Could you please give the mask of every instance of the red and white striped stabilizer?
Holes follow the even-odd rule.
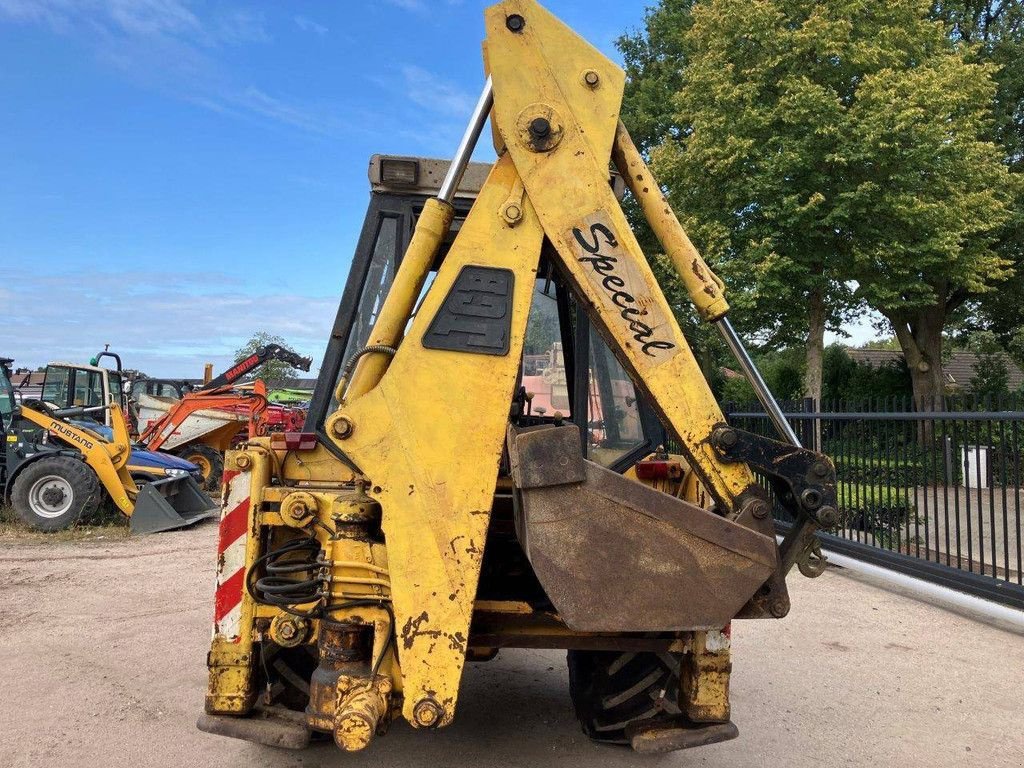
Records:
[[[246,550],[249,530],[251,473],[234,470],[225,470],[223,480],[224,492],[221,518],[219,526],[217,579],[215,597],[214,638],[237,644],[241,637],[241,619],[244,588]]]

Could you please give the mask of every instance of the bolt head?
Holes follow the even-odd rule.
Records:
[[[290,516],[296,520],[300,520],[309,514],[309,510],[305,503],[301,502],[297,502],[292,505],[289,511]]]
[[[592,88],[597,86],[599,84],[600,80],[599,74],[593,70],[589,70],[584,73],[584,80],[585,84]]]
[[[282,622],[278,630],[279,634],[282,639],[289,640],[293,639],[297,634],[297,628],[293,622],[288,621]]]
[[[537,117],[531,121],[529,128],[530,134],[536,138],[543,138],[549,136],[551,129],[550,123],[545,117]]]
[[[767,518],[771,511],[770,505],[764,501],[755,501],[751,510],[752,515],[757,519],[762,519]]]
[[[340,439],[345,439],[351,436],[354,431],[355,425],[349,417],[342,415],[333,423],[332,431],[335,436]]]
[[[248,469],[251,465],[251,458],[247,455],[244,454],[237,457],[235,461],[236,465],[239,469],[244,470]]]
[[[522,211],[520,206],[514,203],[510,203],[503,209],[503,216],[508,224],[516,224],[522,217]]]
[[[428,728],[436,726],[440,721],[443,714],[443,710],[437,702],[428,698],[419,701],[415,707],[413,714],[415,722],[418,726]]]
[[[825,528],[834,528],[839,524],[840,520],[839,512],[836,508],[829,506],[825,506],[818,510],[817,516],[817,520],[820,525]]]
[[[789,610],[788,602],[782,599],[775,599],[769,606],[769,610],[772,615],[777,618],[783,618],[788,614]]]
[[[506,25],[507,29],[515,33],[521,32],[524,28],[526,23],[524,17],[518,14],[511,14],[506,19]]]
[[[714,444],[722,450],[730,449],[736,446],[739,440],[738,433],[734,429],[727,427],[720,427],[714,431],[713,436]]]
[[[801,493],[800,498],[801,503],[804,508],[810,510],[815,510],[819,508],[823,502],[822,493],[814,488],[807,488]]]

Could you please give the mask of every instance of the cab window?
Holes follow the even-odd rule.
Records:
[[[88,407],[104,405],[101,373],[94,371],[79,370],[75,370],[74,383],[74,406]]]
[[[4,370],[0,366],[0,425],[6,428],[10,421],[15,405],[13,388]]]
[[[544,278],[537,278],[526,330],[522,367],[522,385],[532,397],[531,404],[531,414],[542,416],[553,416],[556,412],[567,418],[571,417],[571,409],[554,282]]]
[[[354,322],[343,359],[347,361],[351,355],[366,345],[395,275],[399,218],[387,217],[381,220],[374,246],[373,253],[360,301],[354,317]]]
[[[58,408],[68,407],[70,383],[72,371],[68,368],[58,367],[48,367],[46,371],[42,395],[42,401],[54,404]]]
[[[120,375],[113,372],[108,372],[108,381],[110,390],[110,394],[113,402],[119,405],[123,403],[122,395],[123,393],[123,387]]]
[[[610,466],[620,458],[645,442],[645,438],[639,410],[638,396],[633,382],[614,356],[600,335],[591,326],[589,363],[588,412],[589,456],[592,460],[605,466]]]

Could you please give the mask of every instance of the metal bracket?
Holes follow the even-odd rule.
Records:
[[[822,528],[832,528],[839,522],[835,469],[830,459],[823,454],[725,425],[715,427],[710,441],[725,462],[744,462],[769,480],[779,502],[791,512],[796,520],[806,515]]]
[[[838,525],[839,519],[835,468],[831,460],[823,454],[722,424],[714,429],[710,441],[724,462],[744,462],[768,479],[779,503],[788,510],[796,521],[780,545],[780,574],[783,578],[797,564],[802,574],[813,578],[823,573],[825,562],[816,533],[819,528],[828,529]]]

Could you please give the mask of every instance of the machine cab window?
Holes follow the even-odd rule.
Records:
[[[112,402],[122,404],[122,385],[120,373],[103,368],[88,366],[78,366],[62,363],[53,363],[47,366],[44,376],[41,399],[54,409],[77,408],[98,409]],[[95,410],[84,414],[81,417],[109,424],[108,411]]]
[[[14,394],[14,390],[9,377],[8,369],[5,363],[10,361],[0,360],[0,431],[6,431],[9,425],[16,406]]]
[[[536,281],[520,367],[519,393],[523,424],[552,423],[563,418],[579,426],[586,454],[594,461],[621,472],[664,440],[664,429],[636,391],[631,378],[590,323],[588,315],[577,307],[572,290],[543,257]],[[387,178],[388,158],[375,157],[371,162],[371,200],[321,371],[334,373],[334,377],[321,375],[311,402],[307,423],[321,429],[326,419],[338,406],[335,394],[342,370],[367,344],[425,201],[436,192],[424,180],[442,178],[447,165],[441,161],[402,159],[419,164],[419,170],[400,179]],[[453,224],[417,301],[417,311],[460,228],[490,167],[471,163],[454,203],[455,213]]]
[[[46,369],[42,391],[42,400],[58,408],[70,407],[72,401],[71,392],[73,373],[73,369],[67,367],[50,365]]]

